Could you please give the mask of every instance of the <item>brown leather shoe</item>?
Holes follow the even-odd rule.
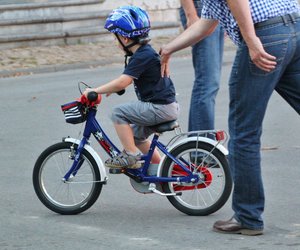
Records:
[[[264,234],[262,229],[249,229],[242,226],[236,219],[232,217],[230,220],[224,221],[219,221],[215,222],[213,226],[213,230],[216,232],[231,234],[239,234],[253,236]]]

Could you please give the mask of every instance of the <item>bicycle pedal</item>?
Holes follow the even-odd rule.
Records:
[[[109,173],[112,174],[121,174],[125,172],[125,170],[121,168],[109,168]]]

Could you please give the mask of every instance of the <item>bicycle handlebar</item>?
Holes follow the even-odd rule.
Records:
[[[93,91],[89,92],[87,95],[87,99],[91,102],[95,102],[98,98],[98,93],[97,93]]]
[[[92,91],[87,94],[87,99],[91,102],[92,102],[96,101],[98,97],[98,93],[94,92],[96,91]],[[125,93],[125,89],[122,90],[115,93],[119,94],[117,95],[123,95]]]

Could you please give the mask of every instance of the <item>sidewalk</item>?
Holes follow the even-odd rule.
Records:
[[[124,57],[121,51],[116,46],[115,41],[105,41],[98,43],[60,46],[38,47],[29,47],[4,50],[0,50],[0,77],[14,77],[31,74],[40,73],[62,71],[79,68],[93,68],[116,63],[122,64],[124,61]],[[225,39],[224,63],[232,62],[232,56],[236,48],[228,38]],[[158,51],[161,46],[174,38],[175,37],[156,37],[151,40],[151,45]],[[188,48],[174,54],[174,56],[191,56],[190,48]]]

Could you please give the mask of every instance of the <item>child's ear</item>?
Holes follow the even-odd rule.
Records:
[[[124,37],[124,43],[127,44],[129,43],[130,39],[126,37]]]

